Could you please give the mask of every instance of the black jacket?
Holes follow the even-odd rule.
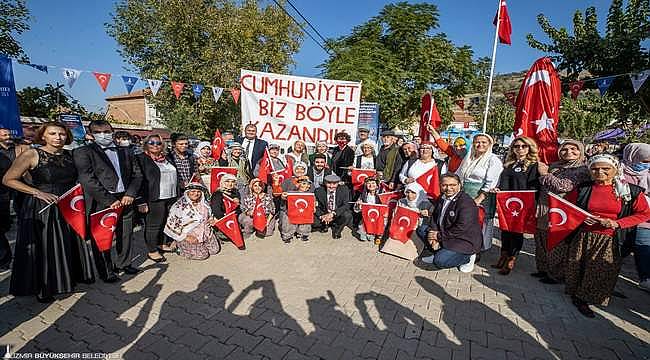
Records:
[[[86,204],[91,204],[86,208],[91,211],[101,210],[107,207],[114,202],[119,199],[117,195],[110,193],[116,191],[118,180],[117,174],[110,160],[99,145],[93,143],[73,150],[73,159],[78,172],[78,178],[83,188]],[[120,171],[122,180],[125,190],[125,195],[135,198],[139,195],[142,181],[142,176],[140,167],[133,155],[127,148],[116,148],[120,165]]]
[[[266,141],[258,138],[256,138],[253,145],[252,156],[249,163],[250,169],[254,169],[263,156],[264,152],[268,145]],[[240,136],[235,140],[244,147],[243,153],[246,158],[248,158],[248,154],[246,154],[244,143],[244,137]]]
[[[335,195],[335,212],[337,216],[347,211],[350,211],[350,197],[349,190],[343,186],[339,185],[337,188]],[[314,193],[317,201],[316,206],[315,213],[316,217],[318,217],[329,213],[328,209],[327,198],[327,191],[326,187],[322,186],[317,188]]]
[[[156,163],[150,157],[143,153],[135,156],[141,168],[143,177],[141,192],[142,198],[141,203],[150,203],[148,202],[159,200],[160,184],[160,169]],[[177,182],[177,196],[183,195],[183,189],[181,189],[180,183]]]
[[[438,240],[443,248],[464,254],[473,254],[479,252],[482,244],[482,230],[478,218],[478,208],[472,198],[462,191],[451,201],[447,208],[442,223],[442,230],[438,223],[444,202],[442,195],[434,204],[432,215],[428,220],[432,230],[438,231]]]
[[[224,193],[218,188],[212,195],[210,201],[210,206],[212,210],[212,215],[217,219],[219,219],[226,215],[225,210],[225,205],[223,201]],[[235,187],[231,193],[227,194],[230,198],[235,199],[241,199],[239,192]],[[238,214],[241,213],[241,206],[234,211]]]
[[[310,166],[307,170],[307,175],[312,182],[314,187],[316,187],[317,184],[314,183],[314,170],[313,166]],[[324,176],[322,177],[332,174],[332,170],[330,169],[324,169]],[[317,185],[322,186],[323,186],[323,183]]]
[[[340,177],[343,181],[347,183],[351,183],[351,178],[348,174],[349,169],[347,168],[352,166],[355,158],[354,150],[351,149],[350,146],[347,146],[342,150],[338,147],[335,148],[332,157],[332,168],[334,173]]]

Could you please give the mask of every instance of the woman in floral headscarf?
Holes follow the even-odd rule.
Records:
[[[276,210],[273,197],[264,191],[266,187],[259,178],[255,178],[250,181],[248,191],[241,204],[242,211],[239,215],[239,222],[243,228],[242,233],[246,238],[256,232],[258,236],[265,237],[272,236],[275,229],[276,220],[275,215]],[[266,219],[266,228],[263,230],[256,230],[254,226],[254,216],[258,200]]]
[[[210,185],[211,177],[210,175],[212,166],[217,166],[216,160],[212,158],[212,148],[210,143],[206,141],[203,141],[199,143],[194,152],[196,159],[197,159],[198,171],[201,177],[202,182],[203,182],[209,190]]]

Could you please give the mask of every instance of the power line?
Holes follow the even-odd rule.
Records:
[[[330,51],[322,44],[309,32],[280,4],[277,0],[273,0],[274,3],[285,12],[285,14],[291,18],[299,27],[303,32],[304,33],[308,35],[312,40],[328,54],[330,54]]]
[[[322,39],[324,44],[327,45],[327,41],[318,31],[305,17],[292,3],[290,0],[286,0],[287,2],[310,27],[312,29],[313,29],[316,34]]]

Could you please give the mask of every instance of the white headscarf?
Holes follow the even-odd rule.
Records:
[[[425,192],[422,189],[415,181],[406,185],[404,189],[405,194],[407,190],[413,192],[418,195],[414,201],[409,201],[406,197],[402,199],[409,207],[414,208],[418,208],[422,202],[426,200],[427,197]]]
[[[461,182],[468,178],[477,167],[484,167],[489,162],[492,155],[493,155],[492,150],[494,143],[493,138],[489,135],[485,133],[478,133],[473,137],[482,136],[488,138],[490,144],[486,152],[478,157],[479,158],[474,158],[473,154],[474,150],[474,146],[471,146],[469,153],[464,157],[461,164],[456,172],[461,178]]]
[[[204,157],[201,154],[201,149],[202,149],[206,147],[211,148],[211,143],[207,141],[201,141],[195,149],[194,151],[194,155],[198,158]]]
[[[606,154],[600,154],[596,155],[589,159],[588,166],[591,170],[591,166],[595,163],[606,163],[612,166],[618,172],[614,178],[613,183],[616,195],[616,197],[621,198],[626,202],[631,201],[631,193],[629,185],[624,180],[623,174],[623,170],[618,159],[612,155]]]

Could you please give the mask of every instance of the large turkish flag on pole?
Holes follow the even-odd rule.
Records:
[[[361,206],[362,217],[363,219],[365,231],[367,234],[378,235],[382,235],[385,230],[385,224],[384,220],[388,214],[388,209],[389,209],[387,205],[376,204],[362,203]]]
[[[536,61],[528,72],[517,95],[514,129],[515,136],[526,136],[534,139],[539,147],[540,160],[547,164],[558,160],[558,139],[557,128],[559,121],[559,110],[561,94],[561,84],[556,71],[550,59],[545,57]]]
[[[423,96],[421,100],[419,135],[423,142],[430,141],[431,135],[428,130],[427,125],[431,125],[434,129],[438,129],[441,125],[442,121],[436,106],[434,98],[430,92],[426,92]]]
[[[361,169],[353,168],[351,171],[352,184],[355,191],[362,191],[364,183],[366,178],[371,177],[376,175],[376,170],[372,169]]]
[[[57,205],[64,219],[77,234],[83,239],[86,235],[86,223],[85,204],[83,190],[80,184],[78,184],[58,198]]]
[[[511,35],[512,31],[511,22],[507,8],[506,0],[502,0],[500,3],[500,7],[497,12],[493,21],[494,26],[499,26],[498,31],[498,35],[500,43],[511,45]]]
[[[389,237],[404,243],[410,240],[411,235],[417,226],[420,214],[419,211],[414,210],[401,206],[397,206],[392,218],[392,220],[389,231]]]
[[[103,252],[104,251],[110,250],[114,236],[115,230],[123,209],[122,207],[115,209],[108,208],[90,215],[90,230],[93,238],[96,243],[98,249]]]
[[[211,170],[210,193],[214,193],[219,186],[220,182],[222,176],[228,173],[237,176],[237,168],[231,167],[213,167]]]
[[[499,228],[505,231],[516,233],[524,233],[533,234],[536,230],[536,221],[535,190],[529,190],[525,191],[500,191],[496,194],[497,206],[497,210],[499,221]]]
[[[236,212],[231,212],[220,219],[216,222],[214,226],[216,227],[231,240],[236,247],[241,250],[245,250],[245,246],[238,221]]]
[[[311,224],[314,222],[315,202],[315,197],[313,193],[288,193],[287,198],[287,214],[291,224]]]
[[[547,242],[546,246],[548,251],[550,251],[576,229],[588,218],[593,215],[553,193],[549,193],[548,202],[548,220],[549,222],[547,236]]]
[[[440,190],[438,170],[438,166],[433,166],[430,170],[419,176],[416,181],[424,190],[429,196],[437,199],[440,194]]]

